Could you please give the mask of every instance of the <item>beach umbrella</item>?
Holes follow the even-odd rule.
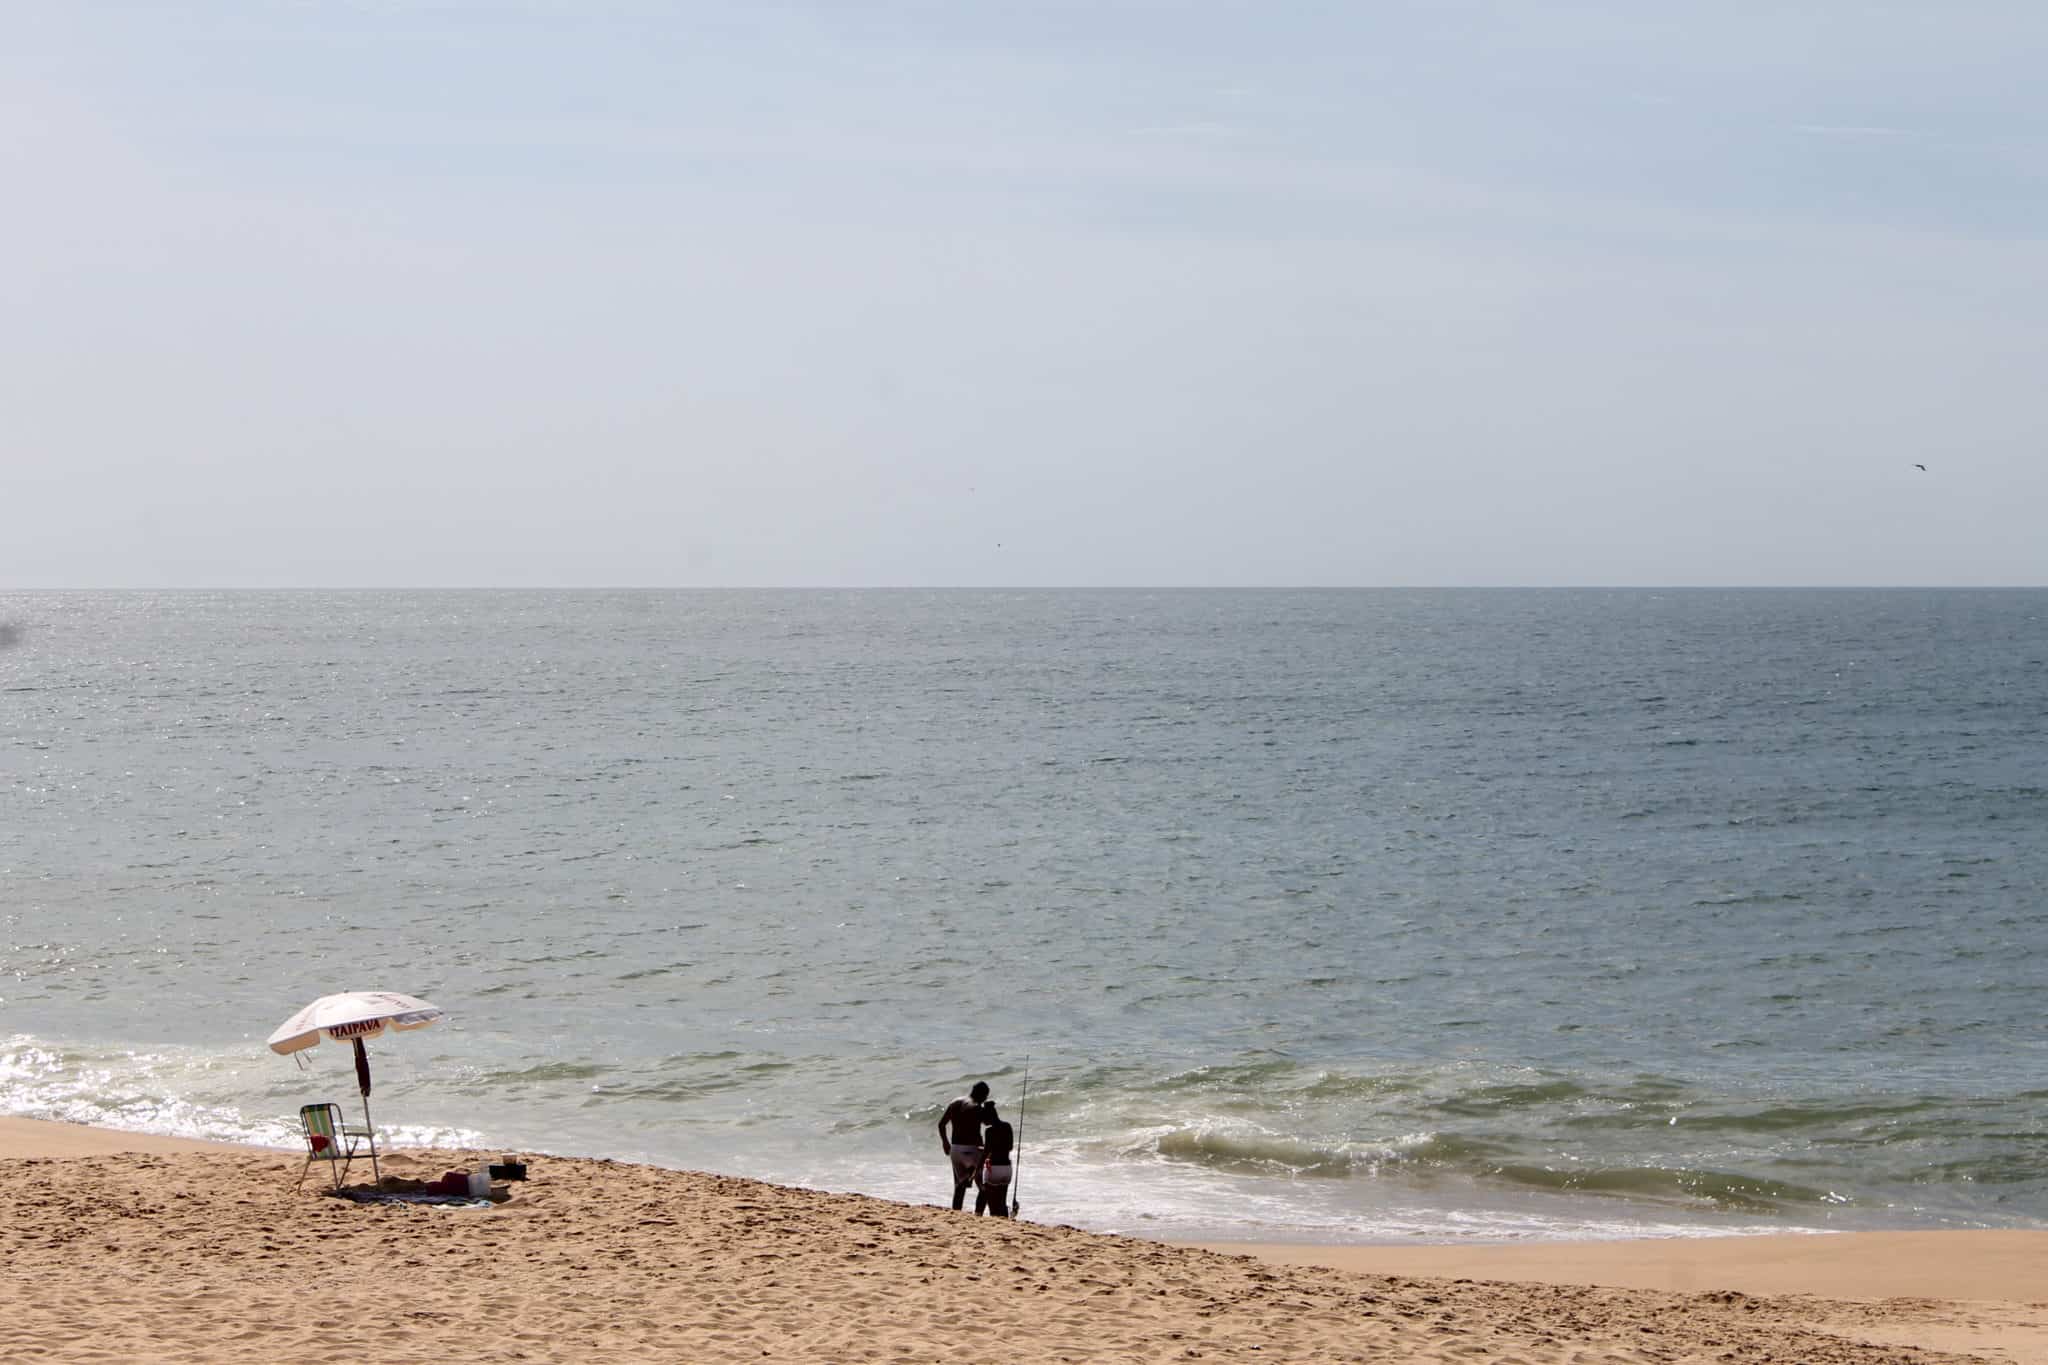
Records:
[[[389,1030],[410,1030],[424,1027],[443,1017],[443,1012],[430,1002],[396,992],[362,991],[323,996],[298,1011],[270,1035],[267,1046],[278,1054],[293,1054],[315,1046],[323,1036],[352,1043],[357,1077],[364,1110],[366,1130],[371,1128],[370,1107],[371,1075],[364,1042]],[[377,1169],[374,1139],[372,1135],[373,1174]]]

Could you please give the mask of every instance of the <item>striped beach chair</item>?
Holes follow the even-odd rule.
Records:
[[[299,1188],[312,1164],[323,1159],[328,1161],[335,1188],[339,1190],[359,1145],[366,1142],[374,1164],[376,1153],[374,1132],[366,1128],[353,1128],[346,1125],[341,1107],[332,1102],[303,1105],[299,1112],[308,1148],[307,1157],[294,1188]]]

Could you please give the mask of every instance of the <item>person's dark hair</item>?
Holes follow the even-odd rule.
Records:
[[[998,1111],[996,1103],[992,1100],[984,1100],[981,1105],[982,1112],[985,1119],[994,1119],[998,1117]]]
[[[970,1091],[970,1097],[978,1101],[983,1100],[988,1096],[990,1089],[986,1082],[977,1081]]]

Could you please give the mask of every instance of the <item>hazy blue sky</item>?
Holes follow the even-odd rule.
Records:
[[[580,0],[306,0],[302,3],[16,0],[0,18],[0,421],[5,440],[0,585],[2048,583],[2048,92],[2048,4],[1621,0],[1379,3],[667,4]]]

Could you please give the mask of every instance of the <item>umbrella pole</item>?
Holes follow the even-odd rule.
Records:
[[[367,1091],[361,1096],[365,1115],[365,1127],[369,1132],[369,1137],[373,1167],[373,1178],[381,1187],[381,1173],[378,1163],[376,1138],[370,1116],[369,1096]]]
[[[381,1186],[381,1171],[378,1163],[376,1138],[371,1117],[369,1099],[371,1091],[370,1074],[365,1046],[361,1037],[357,1037],[353,1040],[356,1067],[365,1117],[365,1130],[370,1142],[373,1167],[373,1179]]]

